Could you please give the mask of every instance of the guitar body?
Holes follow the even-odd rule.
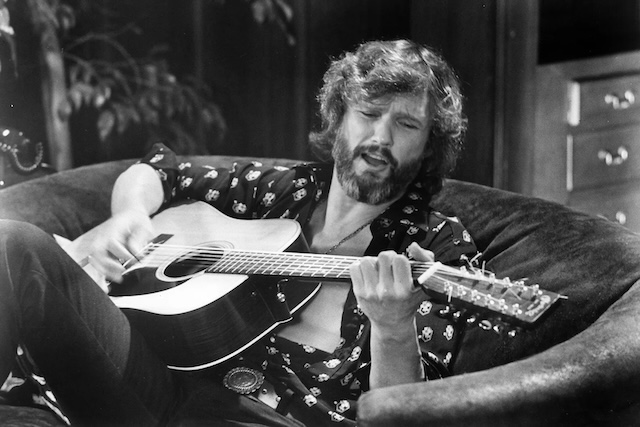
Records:
[[[301,282],[281,289],[279,277],[252,275],[207,273],[202,263],[195,262],[200,266],[192,269],[190,259],[198,260],[200,251],[216,248],[278,252],[286,250],[301,250],[306,246],[297,222],[290,220],[240,220],[227,217],[202,201],[169,208],[152,219],[155,230],[163,234],[155,249],[128,269],[122,284],[112,284],[110,295],[113,301],[126,315],[135,329],[139,331],[170,368],[178,370],[197,370],[216,365],[236,355],[284,322],[291,320],[291,315],[311,299],[321,286],[317,283]]]

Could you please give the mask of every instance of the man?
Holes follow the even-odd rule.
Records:
[[[240,218],[289,218],[299,221],[312,253],[365,256],[350,267],[352,284],[324,282],[317,294],[289,322],[220,366],[192,374],[176,373],[167,368],[126,318],[71,260],[28,227],[2,226],[2,245],[7,255],[0,279],[0,301],[8,301],[1,322],[2,369],[8,369],[11,352],[22,338],[69,416],[79,422],[128,423],[134,425],[209,423],[224,425],[310,425],[355,424],[356,402],[362,390],[441,377],[454,361],[458,332],[454,323],[438,315],[440,308],[414,286],[409,258],[461,265],[477,253],[471,238],[457,221],[430,210],[429,201],[455,163],[465,125],[461,112],[461,97],[455,77],[444,61],[427,48],[403,40],[367,43],[330,65],[320,96],[322,128],[310,138],[318,154],[335,165],[305,164],[289,169],[265,167],[257,163],[235,164],[229,169],[178,163],[174,154],[162,144],[118,178],[112,194],[112,218],[104,224],[91,252],[90,264],[113,282],[121,282],[125,270],[121,261],[138,257],[145,243],[156,235],[149,217],[171,202],[186,198],[206,201],[228,215]]]

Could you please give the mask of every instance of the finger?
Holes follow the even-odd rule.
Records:
[[[143,218],[137,218],[128,228],[129,235],[127,241],[127,246],[132,254],[137,254],[141,252],[146,245],[154,236],[154,231],[148,216]]]
[[[350,267],[350,273],[354,295],[355,295],[358,302],[362,301],[362,300],[367,298],[366,280],[365,280],[361,261],[353,263]]]
[[[392,251],[384,251],[379,254],[377,259],[378,269],[378,294],[382,295],[395,291],[394,276],[392,268],[393,258],[398,255]]]
[[[394,257],[392,267],[394,275],[395,281],[397,285],[401,290],[404,295],[420,290],[419,288],[413,286],[413,278],[411,270],[411,265],[409,261],[406,257],[402,256]]]
[[[361,282],[359,287],[360,289],[359,295],[366,298],[370,298],[377,291],[376,288],[378,281],[378,267],[376,258],[370,257],[363,257],[359,263],[359,271],[361,275]]]
[[[116,260],[121,264],[122,264],[131,258],[133,258],[133,255],[125,245],[118,240],[112,239],[109,243],[107,250],[111,257]]]
[[[122,265],[115,261],[111,261],[107,263],[106,270],[104,274],[107,279],[111,282],[121,283],[124,275],[125,269]]]
[[[363,279],[361,268],[361,262],[357,261],[352,264],[351,264],[349,268],[350,272],[350,276],[354,289],[362,287]]]
[[[108,280],[114,282],[121,283],[125,269],[122,265],[112,258],[108,257],[88,256],[89,262],[93,267],[94,269],[104,276]]]
[[[129,237],[127,241],[127,249],[134,257],[139,258],[139,254],[141,254],[144,248],[151,239],[153,235],[150,230],[141,227],[139,228],[135,228],[131,235]]]
[[[432,251],[422,248],[418,243],[414,242],[409,245],[407,249],[407,254],[409,258],[424,262],[433,262],[435,259],[434,253]]]

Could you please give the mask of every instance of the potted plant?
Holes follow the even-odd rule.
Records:
[[[20,60],[20,52],[16,52],[15,38],[20,37],[11,26],[10,15],[24,14],[38,40],[41,73],[42,99],[48,152],[51,164],[58,170],[67,169],[80,164],[138,155],[158,140],[168,141],[179,153],[208,153],[222,141],[226,127],[222,113],[214,101],[210,90],[196,79],[189,77],[175,77],[164,55],[165,50],[157,46],[140,56],[133,55],[126,45],[126,38],[141,31],[135,24],[127,23],[117,27],[79,29],[78,21],[89,16],[99,16],[91,22],[108,22],[111,11],[105,8],[103,3],[90,0],[0,0],[0,36],[11,52],[9,61],[15,63]],[[280,26],[288,36],[290,43],[294,42],[291,28],[292,10],[283,0],[245,0],[256,22],[272,22]],[[0,72],[7,72],[8,67],[0,61]],[[225,0],[200,0],[220,3]]]

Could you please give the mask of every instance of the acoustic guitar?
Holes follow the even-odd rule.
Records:
[[[238,354],[277,327],[286,322],[318,292],[321,281],[348,281],[350,266],[358,257],[304,253],[306,247],[299,223],[287,219],[243,220],[230,218],[202,201],[170,207],[152,218],[155,230],[162,232],[147,245],[140,254],[125,263],[126,271],[122,284],[110,284],[109,295],[170,368],[178,370],[198,370],[216,365]],[[437,262],[410,262],[416,286],[420,286],[432,298],[464,312],[469,322],[476,321],[487,329],[506,324],[520,327],[533,326],[563,296],[520,281],[496,278],[494,274],[481,269],[448,267]],[[70,253],[79,260],[97,228],[76,239]]]

